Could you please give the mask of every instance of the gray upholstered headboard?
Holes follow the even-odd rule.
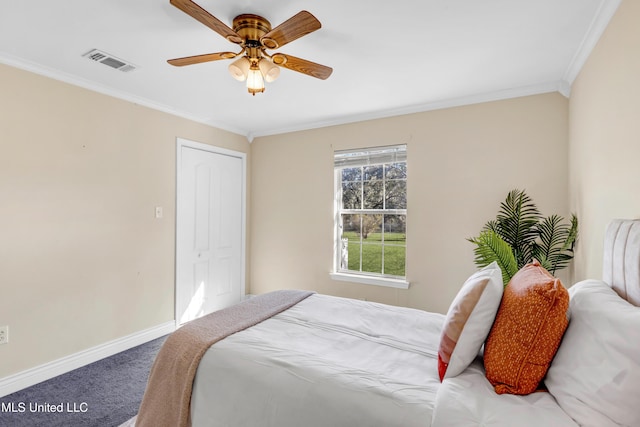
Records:
[[[603,273],[603,280],[614,288],[620,296],[636,306],[640,306],[640,220],[614,220],[607,226],[604,242]]]

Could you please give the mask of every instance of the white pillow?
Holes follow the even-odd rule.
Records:
[[[462,373],[477,356],[493,324],[502,296],[504,289],[501,270],[497,263],[493,262],[469,277],[465,282],[449,308],[443,327],[438,353],[438,368],[441,381],[445,378],[454,377]]]
[[[570,301],[571,319],[561,344],[547,374],[545,384],[562,408],[580,425],[597,427],[618,426],[640,426],[640,307],[636,307],[623,299],[603,281],[587,280],[570,287]]]

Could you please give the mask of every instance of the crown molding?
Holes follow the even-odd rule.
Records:
[[[478,94],[404,107],[376,111],[364,114],[348,115],[320,121],[303,123],[294,126],[277,128],[264,131],[249,133],[247,137],[251,141],[256,138],[313,129],[379,119],[424,112],[449,108],[495,101],[553,92],[559,92],[566,96],[562,89],[566,86],[560,81],[556,81]]]
[[[235,134],[243,136],[251,143],[258,137],[268,136],[372,120],[462,106],[553,92],[559,92],[568,98],[570,91],[570,83],[565,79],[558,81],[549,82],[483,93],[403,107],[374,111],[362,114],[348,115],[315,121],[299,123],[294,125],[258,131],[246,132],[206,118],[194,116],[173,108],[119,91],[85,80],[73,75],[44,67],[40,65],[9,56],[5,54],[0,54],[0,62],[24,70],[116,98],[199,123],[214,127]],[[614,1],[619,4],[619,0]]]
[[[581,70],[618,8],[622,0],[601,0],[600,6],[591,23],[587,32],[566,70],[561,80],[571,86]]]
[[[558,92],[560,93],[567,98],[570,98],[571,90],[572,88],[570,83],[564,80],[561,80],[558,84]]]
[[[180,110],[143,98],[134,96],[125,92],[114,90],[108,87],[86,80],[74,75],[45,67],[38,64],[11,56],[4,53],[0,53],[0,63],[40,75],[102,94],[129,102],[185,119],[210,126],[236,134],[246,136],[242,130],[230,127],[210,119],[192,115]]]

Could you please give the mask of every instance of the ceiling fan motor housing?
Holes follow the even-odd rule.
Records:
[[[251,44],[261,46],[260,39],[266,34],[272,30],[271,25],[268,20],[258,15],[252,14],[241,14],[234,18],[233,23],[233,29],[239,36],[245,40],[245,44],[249,46]],[[269,45],[264,47],[271,48]]]

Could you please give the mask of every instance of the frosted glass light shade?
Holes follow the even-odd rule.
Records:
[[[229,65],[228,69],[230,73],[233,78],[239,81],[244,81],[247,77],[251,64],[249,60],[245,55]]]
[[[264,84],[264,80],[259,68],[257,65],[252,65],[248,72],[247,81],[247,87],[249,92],[255,95],[255,93],[264,92],[265,87]]]
[[[279,67],[268,60],[263,58],[258,63],[259,68],[263,75],[266,82],[272,82],[277,79],[280,73],[280,67]]]

